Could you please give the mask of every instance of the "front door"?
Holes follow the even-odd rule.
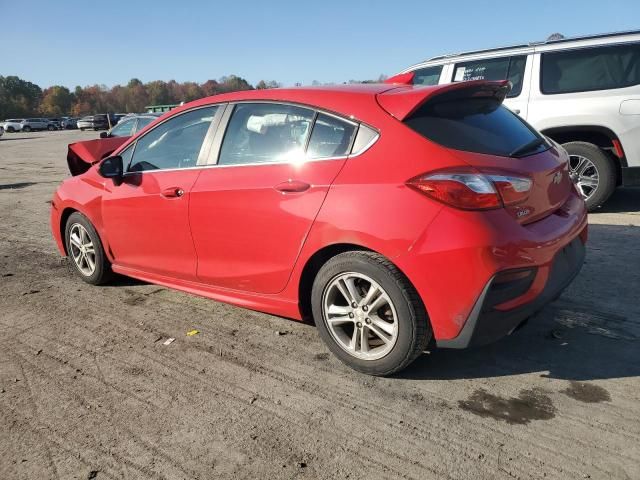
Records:
[[[148,132],[122,153],[124,163],[127,167],[124,181],[118,185],[108,183],[108,190],[103,197],[103,221],[116,265],[157,274],[191,280],[196,278],[196,256],[190,229],[188,214],[192,188],[201,170],[200,166],[207,160],[203,156],[205,138],[211,129],[213,117],[217,106],[195,109],[171,118]]]
[[[243,103],[235,106],[224,137],[216,166],[202,171],[191,192],[190,221],[198,259],[198,276],[200,281],[221,287],[259,293],[277,293],[284,289],[303,244],[331,184],[346,160],[357,126],[351,122],[315,112],[310,109],[278,103]]]

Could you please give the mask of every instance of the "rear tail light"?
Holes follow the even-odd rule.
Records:
[[[460,209],[469,210],[480,210],[495,209],[521,203],[527,199],[533,183],[529,178],[506,173],[482,172],[470,170],[447,170],[419,176],[408,181],[407,185],[432,198]]]

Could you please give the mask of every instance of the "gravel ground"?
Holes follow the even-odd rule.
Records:
[[[328,354],[312,326],[230,306],[126,278],[106,287],[91,287],[73,276],[54,246],[48,227],[49,199],[66,174],[66,144],[98,136],[94,131],[5,134],[0,143],[0,479],[166,478],[171,479],[254,478],[405,478],[640,479],[640,301],[640,189],[619,190],[601,211],[591,216],[588,256],[584,270],[564,295],[519,332],[489,347],[465,351],[437,351],[424,355],[397,378],[371,378],[352,372]],[[194,327],[200,334],[186,336]]]

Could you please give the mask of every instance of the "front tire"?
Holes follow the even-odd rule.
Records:
[[[54,131],[55,129],[56,128],[52,125],[50,125],[46,128],[50,131]]]
[[[32,127],[26,126],[21,129],[25,132],[31,132],[32,129],[30,128]]]
[[[616,170],[612,159],[596,145],[585,142],[570,142],[562,145],[569,155],[569,166],[570,176],[581,192],[589,211],[593,211],[602,205],[611,195],[616,187]]]
[[[8,127],[7,130],[7,132],[12,133],[16,132],[15,131],[14,127]]]
[[[65,228],[65,242],[68,255],[71,264],[74,270],[80,277],[84,281],[93,285],[98,285],[103,284],[110,280],[113,275],[110,263],[105,254],[101,241],[97,232],[89,220],[85,216],[78,212],[74,212],[69,216]]]
[[[331,351],[344,363],[355,370],[371,375],[382,376],[392,375],[408,366],[424,351],[431,337],[431,329],[424,305],[417,293],[406,277],[386,258],[373,252],[351,251],[336,255],[322,266],[313,283],[311,300],[314,319],[320,336]]]

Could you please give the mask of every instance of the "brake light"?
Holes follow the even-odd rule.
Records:
[[[407,185],[434,199],[460,209],[469,210],[482,210],[495,209],[521,203],[528,197],[532,184],[531,179],[510,174],[491,172],[484,173],[470,170],[461,171],[448,170],[418,176],[408,181]]]

